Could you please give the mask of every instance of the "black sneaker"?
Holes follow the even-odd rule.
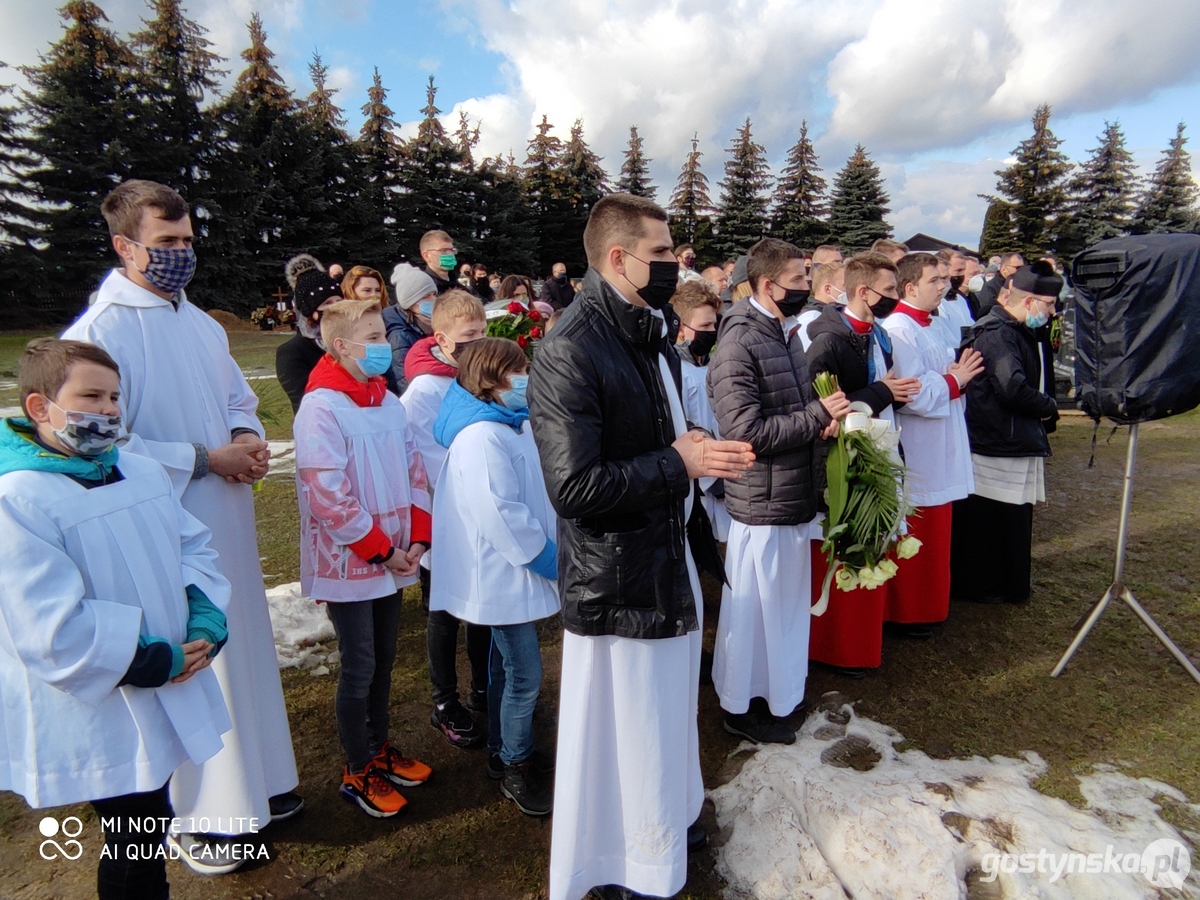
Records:
[[[753,711],[738,715],[726,714],[723,725],[725,730],[729,733],[757,743],[795,744],[796,732],[784,721],[768,714],[760,714]]]
[[[554,756],[535,749],[527,759],[534,774],[538,776],[546,776],[552,774],[555,770],[555,760]],[[498,753],[491,753],[489,757],[486,770],[487,777],[492,780],[501,780],[505,773],[505,767]]]
[[[523,814],[535,817],[545,816],[552,811],[552,794],[548,787],[540,783],[540,779],[532,773],[529,761],[518,764],[506,766],[504,776],[500,788],[503,795],[514,802]]]
[[[486,690],[471,690],[466,698],[465,705],[467,709],[485,716],[488,711],[488,702],[487,691]]]
[[[270,821],[276,822],[288,819],[300,812],[304,807],[304,799],[292,791],[269,797]]]
[[[431,724],[440,731],[451,745],[464,749],[472,749],[481,746],[484,741],[484,736],[477,723],[457,699],[454,698],[439,706],[435,705],[431,714]]]
[[[690,854],[698,852],[704,849],[708,843],[708,837],[706,829],[697,822],[687,827],[686,837],[687,851]]]

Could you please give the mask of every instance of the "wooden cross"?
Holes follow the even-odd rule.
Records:
[[[279,301],[283,301],[287,299],[290,295],[283,290],[282,288],[278,288],[276,292],[270,295]]]

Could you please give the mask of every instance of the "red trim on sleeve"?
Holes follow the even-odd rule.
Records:
[[[951,399],[958,399],[962,394],[962,390],[955,376],[947,374],[943,376],[945,379],[949,388]]]
[[[392,547],[392,542],[377,524],[373,524],[370,532],[363,538],[348,545],[350,549],[364,560],[368,561],[377,557],[385,556]]]
[[[421,543],[431,547],[432,519],[428,512],[414,505],[410,508],[411,520],[411,537],[410,544]]]

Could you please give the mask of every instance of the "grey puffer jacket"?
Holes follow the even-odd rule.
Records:
[[[792,525],[807,522],[817,516],[819,494],[824,484],[820,433],[832,419],[816,395],[810,379],[800,338],[793,333],[786,340],[780,323],[744,300],[736,304],[723,319],[718,340],[709,365],[707,389],[724,439],[751,443],[757,459],[742,479],[725,482],[726,508],[733,519],[747,525]]]

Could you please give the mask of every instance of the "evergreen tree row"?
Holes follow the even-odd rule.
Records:
[[[295,95],[275,68],[262,20],[253,15],[241,69],[227,95],[218,95],[223,61],[177,0],[151,0],[143,28],[123,40],[110,29],[102,9],[90,0],[71,0],[61,8],[65,32],[38,65],[23,70],[30,87],[17,95],[0,88],[0,303],[18,289],[41,295],[88,293],[112,262],[98,206],[111,187],[130,176],[172,184],[192,203],[201,261],[194,293],[200,302],[242,312],[264,303],[283,284],[282,265],[292,255],[307,250],[327,262],[363,263],[387,272],[398,259],[415,259],[420,234],[438,226],[453,235],[464,260],[478,259],[501,271],[544,275],[560,259],[574,275],[585,269],[581,234],[593,204],[610,189],[656,197],[638,127],[634,125],[614,182],[585,140],[582,120],[575,120],[564,142],[544,116],[524,155],[475,159],[480,134],[463,113],[453,133],[443,123],[432,76],[416,134],[403,140],[377,69],[354,134],[319,54],[309,63],[311,93]],[[854,252],[891,233],[887,195],[879,169],[860,145],[827,187],[805,121],[775,180],[748,118],[729,144],[715,204],[695,136],[667,204],[675,241],[694,245],[703,264],[730,258],[768,234],[811,248],[828,241]],[[1102,237],[1131,230],[1187,230],[1196,224],[1196,195],[1182,127],[1142,192],[1118,125],[1108,125],[1100,148],[1074,173],[1048,126],[1048,106],[1034,116],[1034,135],[1016,150],[1017,162],[1003,172],[984,225],[983,249],[1070,252]]]
[[[1182,121],[1149,178],[1141,182],[1118,122],[1107,123],[1088,159],[1075,167],[1060,150],[1061,142],[1048,127],[1052,108],[1042,104],[1032,116],[1033,133],[1013,151],[1014,163],[997,172],[999,196],[990,196],[980,241],[980,253],[985,256],[1006,252],[1019,252],[1030,258],[1053,252],[1066,259],[1100,240],[1127,234],[1200,231],[1200,190],[1193,179]]]

